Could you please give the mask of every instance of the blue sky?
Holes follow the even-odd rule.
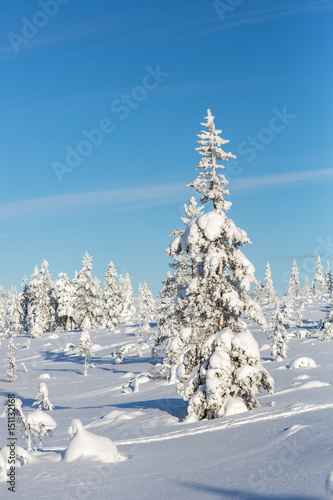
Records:
[[[255,266],[257,278],[263,277],[266,261],[270,261],[274,281],[280,292],[284,289],[293,258],[297,259],[301,274],[312,277],[316,253],[320,253],[325,260],[333,254],[332,207],[333,170],[331,145],[332,115],[332,28],[333,6],[330,0],[231,1],[209,2],[201,0],[151,0],[121,2],[109,0],[44,0],[36,1],[12,0],[3,9],[0,23],[1,105],[0,135],[1,139],[0,229],[1,283],[6,288],[20,285],[23,276],[47,258],[53,278],[61,271],[72,277],[86,251],[94,257],[94,272],[101,280],[109,261],[113,260],[119,273],[130,272],[135,290],[144,279],[156,295],[168,269],[168,258],[165,253],[170,231],[181,226],[182,206],[194,192],[184,186],[195,178],[199,156],[194,150],[207,107],[211,109],[223,137],[230,140],[229,150],[237,155],[237,161],[227,169],[232,207],[228,215],[249,234],[253,244],[244,250]]]

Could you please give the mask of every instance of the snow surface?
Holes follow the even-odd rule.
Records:
[[[8,383],[2,373],[0,400],[0,415],[8,394],[13,393],[22,400],[24,414],[31,413],[40,374],[49,373],[48,386],[55,408],[51,414],[57,425],[42,451],[26,453],[27,464],[16,469],[16,494],[8,493],[6,481],[0,483],[0,499],[93,500],[189,499],[200,500],[216,499],[229,500],[328,500],[328,477],[333,468],[332,448],[333,436],[332,418],[333,414],[333,341],[320,341],[317,322],[326,316],[328,310],[324,303],[314,300],[305,307],[302,316],[304,327],[312,334],[310,339],[293,338],[288,343],[288,358],[279,362],[273,362],[268,349],[261,349],[262,363],[275,380],[276,391],[273,396],[264,392],[257,397],[262,407],[239,414],[228,414],[220,419],[197,422],[185,421],[186,407],[176,391],[175,385],[149,376],[155,362],[146,349],[140,359],[135,347],[129,348],[122,364],[117,365],[111,353],[127,343],[133,345],[134,325],[120,325],[115,332],[97,330],[91,332],[92,342],[101,346],[94,360],[96,368],[89,370],[87,378],[82,375],[82,361],[76,350],[62,351],[67,343],[78,345],[80,332],[62,332],[56,337],[45,333],[41,339],[31,339],[30,349],[25,349],[28,336],[15,337],[18,380]],[[93,461],[87,457],[70,463],[62,459],[72,440],[68,437],[68,429],[73,419],[79,419],[83,426],[82,431],[108,439],[127,460],[109,463],[94,460],[102,455],[95,448],[96,438],[92,437]],[[317,366],[293,370],[287,369],[293,361],[301,357],[312,358]],[[261,348],[270,342],[257,327],[245,322]],[[7,421],[4,417],[0,422],[0,448],[7,444]],[[132,382],[140,373],[140,392],[134,392]],[[0,360],[6,360],[7,342],[3,342],[0,351]],[[0,453],[0,478],[3,471],[1,464],[6,463],[6,457]],[[266,319],[273,310],[265,305]],[[18,446],[26,448],[25,440],[19,439]],[[225,334],[218,345],[229,340]],[[230,401],[231,412],[238,406]],[[20,367],[23,361],[29,372]],[[78,454],[83,452],[80,444]]]

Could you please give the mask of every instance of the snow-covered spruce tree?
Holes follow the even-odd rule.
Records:
[[[80,337],[79,346],[79,353],[84,359],[84,375],[87,376],[88,368],[88,362],[90,358],[92,355],[93,344],[91,340],[90,335],[88,330],[83,330]]]
[[[7,324],[10,331],[16,334],[20,333],[24,330],[23,319],[23,313],[21,305],[20,297],[18,296],[16,288],[12,287],[8,295],[7,306]]]
[[[306,299],[310,297],[311,294],[310,285],[309,279],[307,275],[306,275],[304,279],[304,284],[302,290],[302,297]]]
[[[111,260],[106,271],[105,278],[102,293],[104,313],[105,327],[108,329],[112,330],[116,327],[118,323],[118,319],[120,312],[119,296],[117,278],[117,273],[114,265]]]
[[[97,278],[93,278],[91,273],[92,267],[92,258],[86,253],[83,258],[79,272],[76,273],[72,283],[75,289],[75,304],[74,315],[76,327],[80,329],[82,328],[82,324],[85,319],[89,320],[90,328],[94,329],[100,326],[102,322],[103,310],[102,312],[101,296],[99,286],[99,281]]]
[[[121,274],[119,277],[118,284],[118,293],[120,310],[119,317],[119,323],[126,323],[134,320],[136,314],[136,310],[134,305],[133,296],[133,290],[130,278],[129,273],[126,273],[124,278]]]
[[[43,382],[40,382],[38,392],[36,396],[37,401],[34,402],[32,406],[38,405],[38,409],[46,411],[48,410],[51,411],[54,409],[54,405],[50,402],[48,393],[48,389],[47,385]]]
[[[0,284],[0,337],[5,337],[7,328],[6,327],[6,313],[4,297],[5,296],[5,292],[2,286]]]
[[[286,331],[284,326],[285,316],[284,310],[278,305],[272,316],[272,320],[270,326],[272,330],[271,335],[270,333],[269,338],[273,340],[272,345],[271,354],[274,360],[281,360],[287,356],[287,347],[285,339]]]
[[[28,287],[28,295],[27,314],[26,319],[27,331],[31,331],[35,323],[36,298],[38,292],[39,282],[39,271],[37,265],[31,275]]]
[[[269,263],[270,262],[267,262],[266,267],[265,277],[264,279],[263,298],[267,300],[267,301],[271,303],[272,301],[273,303],[276,298],[276,294],[274,289],[273,282],[271,274],[271,269]]]
[[[333,340],[333,308],[332,308],[329,313],[326,319],[324,320],[323,325],[323,340]]]
[[[316,273],[314,278],[315,296],[317,298],[322,298],[326,290],[325,289],[325,280],[323,274],[323,267],[322,267],[320,255],[318,255],[317,258]]]
[[[26,332],[28,331],[28,311],[30,296],[29,286],[28,281],[26,276],[24,276],[21,286],[22,290],[19,294],[19,298],[23,316],[22,319],[23,330]]]
[[[38,288],[36,296],[36,306],[38,310],[39,320],[44,331],[49,332],[53,330],[56,325],[56,313],[57,305],[52,281],[51,276],[48,270],[48,263],[45,259],[42,264],[40,269],[39,276]]]
[[[138,312],[139,320],[141,325],[147,324],[154,321],[155,315],[155,301],[153,297],[152,292],[150,291],[146,282],[145,281],[143,285],[139,284],[138,303]]]
[[[57,304],[57,324],[61,329],[66,330],[73,330],[74,326],[74,303],[75,289],[68,277],[66,273],[60,273],[54,285],[54,291]]]
[[[16,348],[13,341],[13,337],[11,336],[9,340],[8,346],[7,357],[7,368],[6,372],[7,380],[10,382],[14,382],[17,378],[16,372],[17,368],[16,365],[15,354]]]
[[[299,274],[296,261],[294,259],[292,266],[287,291],[287,296],[290,301],[293,301],[299,297],[300,288],[299,283]]]
[[[327,266],[325,274],[325,283],[326,289],[330,296],[332,295],[333,287],[333,277],[332,273],[330,269],[330,263],[327,259]]]
[[[213,202],[213,210],[203,214],[189,224],[184,233],[173,240],[168,251],[171,256],[176,256],[183,251],[187,252],[195,264],[193,278],[182,292],[182,310],[178,310],[176,314],[183,314],[183,320],[187,327],[182,329],[172,341],[169,348],[169,358],[173,358],[175,363],[181,360],[176,373],[180,381],[179,389],[188,405],[188,414],[194,418],[211,418],[223,416],[225,412],[225,405],[233,398],[242,399],[249,410],[260,406],[256,398],[261,386],[272,393],[274,384],[273,380],[261,364],[258,344],[241,319],[242,314],[253,320],[264,328],[266,324],[259,305],[249,296],[250,285],[255,281],[253,266],[240,250],[243,245],[250,242],[245,232],[237,227],[225,214],[232,204],[224,199],[228,192],[225,188],[227,181],[224,175],[218,173],[218,169],[225,167],[217,162],[234,158],[233,154],[222,151],[221,146],[228,142],[220,137],[221,131],[215,129],[214,118],[208,109],[206,123],[201,124],[208,129],[199,134],[199,147],[197,151],[203,156],[198,166],[200,173],[193,183],[189,185],[202,194],[201,203]]]

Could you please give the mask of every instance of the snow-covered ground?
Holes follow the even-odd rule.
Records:
[[[260,500],[325,499],[325,482],[333,466],[333,362],[333,342],[320,340],[316,327],[319,319],[328,313],[324,302],[312,302],[303,311],[303,328],[311,332],[311,337],[289,339],[287,360],[272,362],[270,352],[270,339],[255,326],[250,329],[258,341],[264,366],[275,379],[275,395],[259,395],[260,409],[209,421],[185,423],[186,406],[178,395],[175,386],[151,376],[153,365],[149,344],[142,344],[139,358],[136,345],[135,328],[128,325],[121,325],[113,332],[99,330],[91,332],[91,339],[96,346],[87,377],[83,376],[83,360],[78,354],[79,333],[44,334],[41,339],[32,339],[30,348],[26,348],[27,336],[15,337],[18,380],[8,383],[4,377],[7,341],[3,339],[0,354],[3,365],[1,377],[0,414],[9,394],[14,394],[23,401],[23,410],[26,415],[37,408],[32,406],[41,381],[47,384],[50,401],[56,406],[51,415],[57,424],[52,437],[45,438],[44,450],[30,453],[28,464],[16,469],[16,493],[7,492],[7,483],[0,482],[0,498],[81,500],[86,499],[239,499]],[[123,344],[134,344],[125,356],[123,364],[116,364],[113,354]],[[0,420],[1,448],[7,444],[7,417]],[[97,451],[91,452],[92,433],[109,439],[98,441]],[[65,451],[71,439],[68,428],[77,434],[71,442],[70,460],[66,459]],[[81,445],[86,452],[81,460],[77,451]],[[107,457],[119,460],[110,464]],[[96,461],[96,454],[102,458],[104,462]],[[98,452],[106,447],[109,453]],[[26,448],[22,439],[17,443]]]

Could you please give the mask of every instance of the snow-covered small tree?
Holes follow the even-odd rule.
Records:
[[[119,293],[117,279],[117,273],[114,265],[112,261],[110,261],[105,276],[104,285],[102,291],[103,304],[105,324],[105,328],[112,330],[116,327],[120,313]]]
[[[293,301],[299,297],[299,290],[300,292],[299,283],[299,274],[296,261],[294,260],[293,262],[290,276],[287,290],[287,294],[288,300]]]
[[[77,328],[82,329],[82,323],[85,318],[89,319],[91,328],[96,328],[101,325],[103,313],[101,305],[101,296],[99,286],[99,281],[97,278],[93,278],[91,273],[92,269],[92,257],[86,253],[83,258],[79,272],[75,276],[72,283],[75,289],[75,305],[74,314],[76,326]]]
[[[51,411],[54,409],[54,405],[50,402],[48,394],[48,388],[45,382],[40,382],[38,392],[36,396],[37,401],[34,402],[32,406],[38,405],[38,409],[46,411],[48,410]]]
[[[57,280],[54,285],[54,291],[57,304],[57,325],[64,330],[73,330],[74,326],[74,307],[75,289],[68,277],[66,273],[60,273]]]
[[[124,278],[121,274],[118,281],[118,293],[120,310],[119,317],[119,323],[126,323],[134,320],[136,314],[136,310],[134,305],[133,296],[133,290],[130,278],[129,273],[126,273]]]
[[[264,279],[263,298],[267,300],[267,301],[271,303],[272,301],[273,303],[276,298],[276,293],[274,289],[273,282],[271,274],[271,270],[269,262],[267,262],[266,267],[265,277]]]
[[[15,356],[16,347],[13,341],[13,337],[10,337],[8,344],[7,359],[7,368],[6,372],[7,380],[10,382],[14,382],[17,378],[16,369],[17,371]]]
[[[285,318],[285,312],[279,304],[274,312],[272,316],[272,320],[270,326],[272,330],[271,335],[270,333],[269,338],[273,340],[272,345],[271,354],[274,360],[281,360],[287,356],[287,347],[285,339],[286,331],[284,326]]]
[[[8,295],[7,306],[7,324],[10,331],[16,334],[20,333],[24,330],[23,319],[23,312],[20,299],[17,293],[16,288],[12,287]]]
[[[147,283],[145,281],[143,285],[139,284],[138,303],[138,310],[139,320],[142,325],[147,324],[153,321],[155,316],[155,301],[151,292],[148,287]]]
[[[87,376],[88,368],[88,362],[90,358],[92,355],[93,344],[91,340],[90,335],[88,330],[83,330],[80,337],[79,346],[79,353],[84,359],[84,375]]]
[[[248,409],[257,408],[259,404],[256,398],[260,387],[273,392],[273,381],[260,362],[259,348],[254,338],[241,319],[242,314],[265,328],[265,321],[259,305],[249,296],[250,285],[255,282],[254,268],[239,248],[250,242],[245,232],[237,227],[225,214],[232,204],[224,199],[228,192],[225,188],[228,180],[217,170],[225,166],[218,163],[235,157],[230,153],[223,152],[221,146],[228,142],[220,137],[221,131],[215,129],[214,118],[208,109],[206,120],[202,125],[206,128],[199,136],[199,145],[198,151],[202,158],[197,168],[201,171],[190,186],[202,194],[201,203],[213,202],[213,210],[203,214],[189,223],[184,233],[176,237],[169,247],[168,254],[173,257],[185,251],[194,262],[193,275],[188,285],[178,293],[182,298],[179,309],[175,312],[182,319],[184,327],[175,337],[170,344],[168,355],[170,360],[178,363],[177,376],[180,381],[179,390],[188,404],[188,415],[198,419],[224,416],[226,406],[230,399],[242,399]]]
[[[316,298],[322,298],[325,292],[325,280],[323,274],[323,267],[322,267],[320,255],[319,254],[317,258],[316,273],[314,279],[315,294]]]

